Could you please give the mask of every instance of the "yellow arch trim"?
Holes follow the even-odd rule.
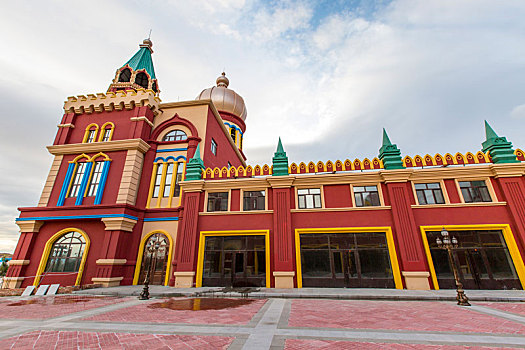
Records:
[[[98,124],[94,123],[91,123],[86,127],[84,137],[82,143],[86,143],[87,141],[90,129],[94,126],[95,128],[95,133],[94,140],[97,140],[97,135],[99,128]]]
[[[102,152],[98,152],[100,153],[96,154],[89,159],[89,161],[93,162],[97,159],[96,158],[103,156],[105,161],[111,161],[111,158],[110,160],[109,156]]]
[[[133,282],[133,285],[137,285],[139,278],[145,244],[150,237],[156,233],[160,233],[164,235],[168,238],[170,246],[168,252],[168,258],[165,279],[164,285],[167,286],[169,282],[169,279],[171,271],[171,266],[173,251],[173,240],[171,236],[166,231],[162,230],[154,230],[147,234],[141,241],[139,248],[136,265]]]
[[[270,288],[270,247],[269,230],[234,230],[230,231],[200,231],[199,245],[197,266],[196,281],[196,287],[202,287],[203,265],[204,254],[205,244],[205,238],[213,236],[252,236],[254,235],[265,236],[265,250],[266,268],[265,272],[266,276],[266,288]]]
[[[112,122],[107,122],[103,124],[100,129],[101,132],[99,133],[98,142],[101,142],[102,140],[107,126],[109,125],[111,126],[110,130],[111,129],[108,142],[112,140],[112,138],[115,126],[114,125]]]
[[[66,228],[54,234],[46,243],[33,284],[34,286],[38,286],[41,276],[44,271],[53,245],[58,238],[67,233],[75,231],[80,233],[84,238],[86,242],[86,246],[84,250],[75,285],[80,285],[90,245],[90,240],[88,236],[84,231],[77,228]]]
[[[394,281],[396,289],[403,289],[403,285],[400,270],[391,227],[347,227],[345,228],[313,228],[295,229],[295,243],[296,259],[297,281],[297,288],[302,288],[302,272],[300,250],[300,234],[327,233],[352,233],[375,232],[380,232],[385,233],[387,241],[388,250],[391,263]]]
[[[480,225],[445,225],[421,226],[420,229],[431,276],[435,289],[439,291],[439,287],[433,261],[430,252],[429,245],[426,233],[428,231],[440,231],[443,227],[449,231],[483,230],[501,230],[508,249],[517,274],[523,289],[525,289],[525,268],[523,259],[520,253],[513,234],[509,224],[482,224]]]
[[[79,155],[76,157],[71,161],[68,163],[77,163],[80,159],[85,158],[86,158],[86,161],[91,161],[91,159],[87,154],[83,153],[80,155]]]

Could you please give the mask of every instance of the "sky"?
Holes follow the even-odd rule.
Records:
[[[487,120],[500,136],[506,136],[516,147],[525,148],[525,1],[499,0],[285,1],[234,0],[152,1],[5,1],[0,2],[0,30],[3,34],[0,52],[0,204],[0,252],[13,252],[19,235],[15,221],[19,207],[37,205],[52,159],[45,146],[52,144],[63,112],[63,102],[69,96],[106,91],[118,68],[132,56],[152,29],[153,59],[163,102],[193,100],[203,89],[214,85],[216,77],[225,69],[231,88],[244,97],[248,111],[244,148],[249,164],[270,163],[279,136],[291,162],[377,157],[383,127],[404,155],[480,151],[484,135],[483,121]]]

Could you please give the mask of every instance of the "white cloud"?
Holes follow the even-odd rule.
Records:
[[[511,117],[517,119],[525,119],[525,104],[521,104],[513,108],[511,112],[510,113]]]

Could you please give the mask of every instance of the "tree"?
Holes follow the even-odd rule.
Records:
[[[2,277],[6,275],[8,268],[8,263],[7,265],[6,261],[3,261],[1,265],[0,266],[0,276],[2,276]]]

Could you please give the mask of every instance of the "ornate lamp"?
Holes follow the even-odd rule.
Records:
[[[449,261],[452,267],[455,281],[457,294],[456,299],[458,303],[456,304],[463,306],[470,306],[468,299],[463,289],[462,283],[460,282],[459,277],[458,271],[452,254],[452,249],[458,247],[458,239],[454,236],[450,237],[449,233],[444,227],[441,231],[441,237],[443,238],[437,237],[436,242],[439,248],[447,250]]]

